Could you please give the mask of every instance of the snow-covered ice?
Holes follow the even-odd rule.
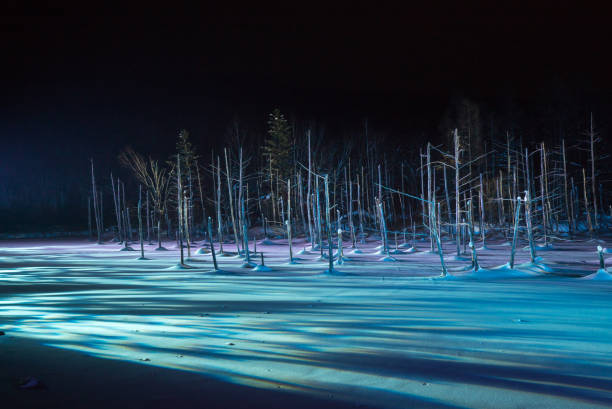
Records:
[[[612,282],[599,280],[606,272],[598,272],[599,260],[591,242],[556,242],[536,264],[530,264],[528,251],[519,250],[514,271],[507,266],[509,247],[488,239],[487,250],[478,254],[481,271],[470,271],[468,261],[452,257],[454,244],[445,242],[450,277],[440,278],[439,255],[429,252],[429,243],[420,243],[415,253],[393,254],[397,262],[379,262],[375,242],[358,246],[362,253],[350,251],[351,258],[336,268],[340,274],[324,274],[328,261],[318,261],[319,251],[302,252],[299,264],[288,265],[288,247],[278,240],[257,244],[270,271],[239,268],[244,261],[237,257],[218,257],[220,271],[212,272],[211,254],[192,254],[189,268],[177,268],[178,251],[154,252],[154,246],[146,246],[147,260],[135,260],[139,253],[121,252],[118,244],[95,245],[85,241],[43,241],[21,240],[0,243],[0,328],[8,335],[0,338],[0,346],[12,337],[107,360],[117,360],[202,374],[232,384],[295,392],[296,396],[312,396],[379,407],[400,408],[600,408],[612,406]],[[300,240],[294,240],[294,247],[311,249]],[[234,245],[224,244],[225,252],[236,252]]]

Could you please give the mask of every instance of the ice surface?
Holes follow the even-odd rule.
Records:
[[[507,267],[509,248],[500,241],[488,240],[487,250],[479,254],[480,271],[469,270],[469,257],[454,259],[454,243],[444,243],[450,276],[442,279],[438,254],[429,253],[429,242],[418,243],[418,252],[393,255],[397,262],[380,262],[375,241],[359,246],[363,253],[351,253],[351,259],[327,275],[328,261],[316,261],[320,253],[302,254],[300,264],[289,266],[287,242],[276,238],[271,245],[258,244],[271,271],[239,268],[243,261],[240,257],[218,258],[221,272],[212,272],[211,254],[195,254],[188,263],[191,268],[177,268],[178,251],[154,252],[155,246],[145,246],[148,261],[135,260],[133,253],[122,252],[116,243],[97,245],[82,241],[13,241],[0,243],[0,329],[13,336],[101,358],[199,373],[232,383],[267,389],[279,388],[313,396],[334,396],[343,401],[394,408],[603,408],[612,406],[612,282],[600,280],[611,275],[601,270],[593,242],[556,242],[536,264],[529,264],[529,251],[517,251],[515,269]],[[236,252],[233,245],[224,243],[224,251]],[[305,247],[302,240],[293,240],[297,249]]]

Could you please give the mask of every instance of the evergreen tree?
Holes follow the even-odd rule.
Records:
[[[291,161],[291,152],[292,148],[291,133],[291,128],[288,122],[277,107],[269,116],[268,125],[268,138],[264,141],[263,152],[265,158],[271,161],[273,170],[278,171],[279,179],[284,180],[290,176],[292,168]]]
[[[176,144],[176,149],[177,153],[181,155],[181,159],[182,163],[181,165],[184,170],[189,171],[193,169],[197,156],[194,148],[189,138],[190,134],[186,129],[181,129],[178,134],[178,140]],[[187,171],[185,177],[188,177]]]

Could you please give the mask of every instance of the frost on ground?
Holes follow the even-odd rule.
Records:
[[[296,259],[299,264],[288,265],[288,248],[281,241],[258,245],[271,272],[240,268],[243,261],[237,257],[218,257],[221,271],[212,273],[211,254],[192,255],[188,264],[195,268],[177,269],[177,251],[171,242],[163,244],[172,251],[152,252],[154,246],[147,246],[147,260],[138,260],[134,253],[120,252],[117,244],[94,245],[84,241],[5,241],[0,248],[0,328],[7,334],[0,338],[0,350],[9,346],[15,353],[34,342],[71,354],[73,360],[99,358],[96,362],[132,362],[139,368],[164,368],[199,374],[233,386],[295,393],[295,401],[313,397],[324,399],[331,408],[344,403],[394,408],[600,408],[612,406],[612,282],[603,280],[593,242],[556,242],[553,249],[541,253],[542,259],[530,265],[527,250],[518,250],[515,270],[507,268],[509,246],[491,240],[478,255],[482,270],[474,273],[464,267],[470,262],[452,257],[453,243],[445,244],[451,278],[440,278],[439,257],[429,251],[429,242],[420,242],[417,252],[394,254],[395,262],[379,262],[375,241],[359,247],[363,253],[350,252],[350,259],[336,269],[341,274],[324,274],[328,262],[318,261],[319,253],[303,252]],[[20,397],[24,390],[3,388],[3,396]],[[9,368],[15,378],[39,375],[20,372],[19,365]],[[54,378],[42,380],[49,388],[34,393],[53,393]],[[43,357],[39,365],[63,366],[49,355],[48,364]],[[209,407],[210,391],[196,406]],[[81,377],[83,383],[95,376],[95,367],[90,374]],[[579,279],[595,272],[597,280]],[[160,384],[173,384],[169,377]],[[236,251],[228,243],[223,249]]]

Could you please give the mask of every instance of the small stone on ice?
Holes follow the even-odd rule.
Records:
[[[20,383],[19,387],[22,389],[37,389],[42,387],[42,384],[37,378],[33,377],[27,377]]]
[[[229,342],[225,344],[231,346],[236,345],[234,343],[230,342]]]

